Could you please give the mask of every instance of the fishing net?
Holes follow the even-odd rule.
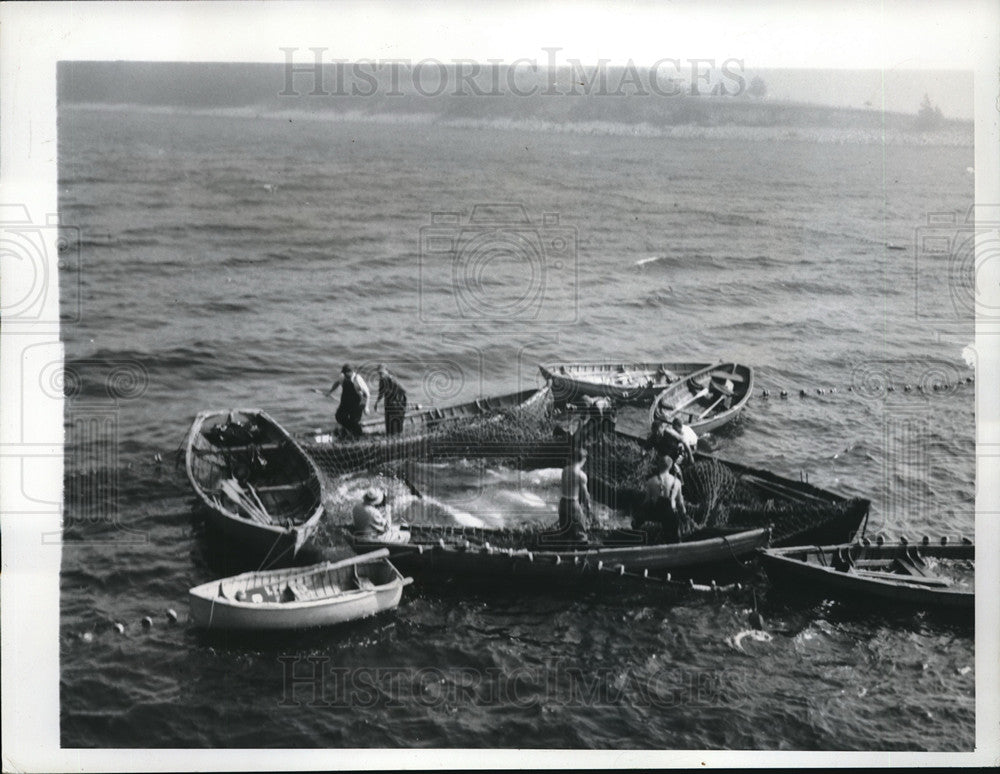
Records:
[[[303,445],[330,477],[364,470],[398,476],[405,460],[424,462],[447,459],[483,459],[523,470],[563,466],[574,445],[585,445],[589,452],[586,468],[593,499],[629,518],[637,514],[644,499],[645,482],[654,472],[655,455],[642,440],[613,432],[603,422],[585,422],[568,430],[565,416],[555,414],[551,393],[545,389],[532,398],[513,406],[490,406],[484,403],[475,415],[447,417],[424,423],[419,432],[387,439],[383,436]],[[689,514],[685,534],[697,529],[772,527],[772,544],[845,542],[851,539],[868,510],[868,500],[839,498],[802,482],[796,482],[704,456],[682,468],[683,494]]]
[[[328,434],[300,438],[300,443],[326,475],[335,476],[353,472],[395,469],[404,459],[428,462],[441,459],[468,458],[488,458],[501,462],[510,462],[519,467],[537,467],[557,454],[559,465],[566,453],[554,439],[556,429],[551,391],[543,389],[512,405],[486,399],[459,407],[462,413],[449,414],[442,410],[427,410],[408,416],[403,434],[389,437],[378,431],[357,439]]]
[[[850,541],[867,513],[869,505],[868,500],[839,498],[802,482],[791,482],[761,471],[753,471],[712,458],[702,458],[682,468],[683,492],[688,516],[687,533],[696,529],[772,527],[772,544],[787,544],[799,541],[831,543]],[[637,513],[644,498],[644,482],[654,474],[654,455],[638,439],[618,434],[603,433],[591,438],[587,468],[594,498],[606,505],[629,514]]]

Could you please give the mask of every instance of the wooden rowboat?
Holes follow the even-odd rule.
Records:
[[[412,582],[412,578],[404,577],[388,560],[388,551],[384,549],[338,561],[278,570],[251,572],[202,584],[189,591],[191,617],[196,625],[209,629],[284,630],[334,625],[367,617],[394,608],[399,604],[404,586]]]
[[[833,594],[872,600],[883,600],[923,609],[941,608],[973,611],[975,602],[973,583],[975,548],[971,541],[932,543],[926,539],[916,544],[906,542],[874,544],[870,542],[825,546],[805,546],[763,550],[761,555],[762,563],[769,577],[777,584],[787,584],[796,589],[807,587]]]
[[[263,558],[261,566],[269,567],[290,560],[315,531],[323,514],[323,479],[316,465],[293,438],[271,417],[259,409],[239,409],[228,411],[205,411],[196,415],[189,432],[186,445],[186,466],[189,479],[207,514],[208,524],[244,551]]]
[[[450,406],[426,408],[408,412],[404,418],[402,433],[387,438],[383,419],[371,418],[361,423],[365,434],[359,439],[354,439],[334,430],[318,430],[299,436],[300,443],[325,471],[334,475],[363,469],[385,462],[409,457],[427,459],[442,451],[452,455],[462,454],[462,446],[447,436],[450,430],[486,422],[498,423],[506,416],[516,416],[526,423],[538,423],[552,410],[552,393],[549,386],[484,398]],[[502,444],[494,444],[489,448],[494,454],[501,455],[506,452]]]
[[[579,362],[575,363],[555,363],[538,366],[543,376],[551,384],[556,402],[561,404],[573,401],[581,397],[609,397],[621,403],[638,404],[647,404],[666,387],[691,374],[709,367],[710,363],[664,362],[615,363]]]
[[[460,532],[448,528],[412,525],[410,542],[388,545],[393,560],[413,571],[433,570],[469,576],[487,577],[516,575],[525,578],[555,578],[578,574],[583,567],[598,569],[609,567],[622,568],[622,572],[674,572],[720,564],[747,555],[768,544],[769,529],[721,532],[716,536],[676,543],[650,543],[648,534],[641,530],[588,530],[589,545],[582,546],[558,534],[531,529],[465,529]],[[351,537],[351,541],[356,550],[369,550],[383,544]]]
[[[691,374],[664,389],[654,401],[650,409],[650,424],[665,423],[669,424],[674,418],[678,418],[700,435],[719,428],[736,417],[753,394],[753,368],[735,363],[722,363]]]
[[[488,396],[455,405],[439,407],[427,407],[409,411],[403,418],[401,435],[406,436],[420,435],[455,422],[498,414],[508,410],[528,410],[542,406],[551,396],[547,387],[534,388],[497,396]],[[351,437],[343,435],[339,429],[321,429],[299,435],[300,440],[316,445],[349,445],[352,441]],[[360,442],[386,439],[384,421],[381,417],[369,417],[361,421],[364,436]]]

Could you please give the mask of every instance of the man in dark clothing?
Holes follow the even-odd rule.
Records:
[[[375,403],[376,411],[380,401],[385,400],[384,410],[385,414],[385,430],[387,436],[398,434],[402,432],[403,421],[407,404],[407,394],[397,379],[389,373],[385,365],[381,363],[378,367],[379,381],[379,393]]]
[[[342,377],[335,381],[326,395],[331,396],[338,387],[342,389],[342,396],[335,417],[336,421],[355,437],[361,437],[363,432],[360,422],[363,414],[369,413],[369,403],[370,392],[363,378],[349,365],[345,364],[342,369]]]

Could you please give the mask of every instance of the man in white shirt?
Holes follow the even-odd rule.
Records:
[[[353,533],[355,538],[368,541],[389,542],[409,542],[409,531],[393,526],[390,506],[387,504],[385,492],[381,489],[373,488],[366,491],[362,502],[356,504],[353,510]]]

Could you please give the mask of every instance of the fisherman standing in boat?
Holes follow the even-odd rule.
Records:
[[[352,512],[353,520],[353,534],[356,539],[378,542],[409,542],[410,534],[408,530],[393,526],[392,521],[391,509],[386,500],[386,495],[384,491],[375,487],[366,491],[362,502],[356,504]]]
[[[662,525],[666,542],[681,542],[680,527],[680,519],[687,520],[686,506],[682,494],[682,481],[676,473],[679,472],[675,463],[667,457],[659,457],[657,461],[657,473],[647,480],[645,488],[645,499],[640,508],[640,515],[633,523],[633,527],[638,528],[644,522],[654,522]]]
[[[664,431],[675,439],[677,444],[677,453],[674,457],[675,461],[683,461],[685,464],[694,463],[694,450],[696,449],[698,441],[698,435],[689,426],[684,424],[679,417],[674,417],[670,426],[664,428]]]
[[[684,424],[679,417],[674,417],[670,424],[660,421],[654,422],[651,431],[648,443],[654,450],[659,458],[666,459],[679,464],[694,464],[694,451],[697,446],[698,436],[690,427]]]
[[[362,437],[363,431],[360,422],[363,414],[369,413],[369,406],[370,392],[363,378],[349,364],[345,364],[342,369],[342,375],[325,394],[331,397],[338,387],[342,389],[342,396],[335,417],[337,422],[356,438]]]
[[[567,465],[562,472],[561,483],[561,496],[558,512],[559,516],[558,531],[564,537],[568,536],[577,541],[587,542],[586,524],[591,518],[592,507],[588,489],[588,478],[583,468],[587,458],[587,448],[578,445],[572,453]]]
[[[407,404],[407,395],[401,384],[388,370],[384,364],[379,364],[378,368],[379,382],[379,392],[375,402],[375,408],[377,412],[379,401],[385,400],[384,408],[385,416],[385,431],[387,436],[402,433],[403,421]]]

